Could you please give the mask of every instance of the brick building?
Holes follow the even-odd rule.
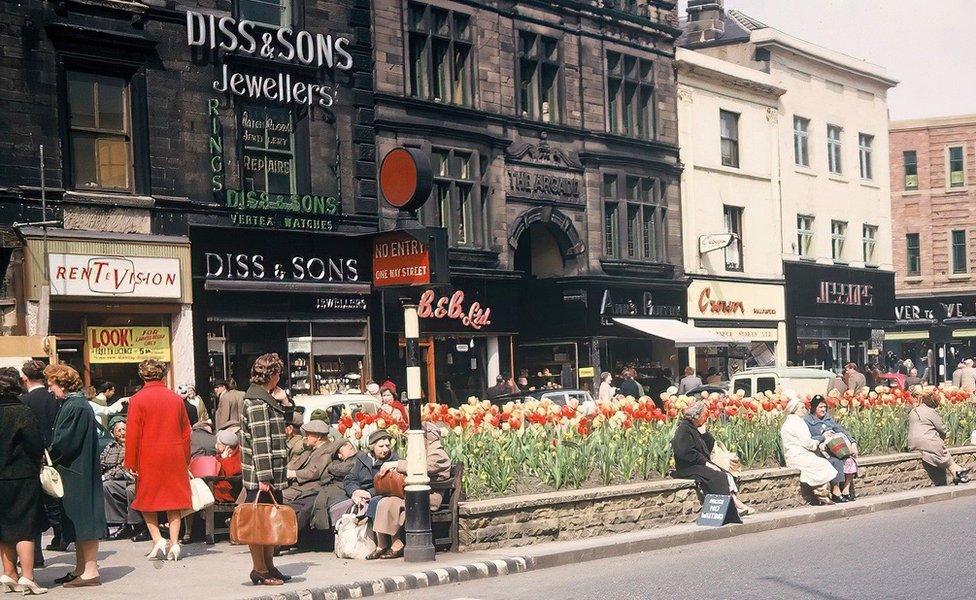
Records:
[[[497,373],[510,373],[536,386],[554,382],[570,387],[591,387],[603,369],[615,371],[632,361],[647,376],[653,363],[678,367],[674,344],[614,323],[613,317],[637,317],[652,325],[656,317],[682,318],[685,314],[675,90],[674,41],[679,34],[675,2],[660,0],[629,2],[558,0],[550,2],[404,1],[375,4],[376,76],[376,143],[379,157],[397,144],[429,148],[434,158],[436,189],[421,218],[425,223],[448,227],[453,286],[437,296],[456,295],[492,310],[492,324],[474,329],[451,319],[422,319],[428,381],[437,381],[433,393],[462,400],[492,384]],[[387,348],[396,348],[396,309],[387,312]]]
[[[253,356],[271,350],[288,357],[291,368],[285,381],[296,392],[354,380],[369,371],[369,284],[359,280],[357,261],[368,258],[368,241],[348,235],[376,230],[377,212],[372,116],[372,38],[369,0],[255,2],[251,0],[27,0],[0,5],[0,65],[5,76],[0,96],[0,214],[7,256],[14,254],[6,280],[8,333],[58,335],[60,358],[75,364],[90,386],[113,380],[124,396],[136,385],[135,362],[142,355],[172,359],[171,385],[196,380],[205,396],[210,378],[232,376],[244,381]],[[44,148],[43,195],[49,210],[41,212],[40,146]],[[46,229],[22,224],[53,221]]]
[[[949,367],[939,375],[951,374],[958,358],[974,356],[976,351],[976,285],[972,277],[976,211],[976,114],[892,122],[890,132],[891,195],[898,330],[886,334],[886,348],[898,359],[911,359],[916,365],[929,349],[933,348]]]

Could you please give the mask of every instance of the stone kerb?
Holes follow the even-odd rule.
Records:
[[[578,539],[692,522],[696,519],[700,505],[692,481],[666,479],[601,487],[516,496],[460,503],[459,512],[460,550],[475,550],[511,546],[522,546],[551,541]],[[859,495],[866,496],[929,487],[931,483],[924,470],[918,452],[863,457],[859,461],[859,479],[855,487]],[[802,506],[803,501],[799,494],[799,472],[795,469],[779,467],[746,471],[738,479],[741,499],[759,511],[766,512]],[[976,445],[952,449],[956,460],[965,465],[976,465]]]

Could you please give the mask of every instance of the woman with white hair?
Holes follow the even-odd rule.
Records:
[[[688,406],[684,411],[683,418],[678,425],[671,443],[676,467],[673,473],[674,478],[694,479],[704,494],[730,495],[740,516],[752,513],[752,509],[740,501],[737,496],[738,490],[732,475],[720,468],[711,461],[711,454],[716,442],[711,433],[707,431],[708,412],[706,402],[700,400]]]
[[[829,461],[817,454],[820,444],[812,438],[809,428],[803,418],[808,413],[804,401],[793,392],[787,391],[786,396],[790,398],[786,408],[787,416],[780,430],[781,440],[786,466],[799,469],[801,484],[813,489],[815,504],[830,504],[834,503],[826,495],[830,492],[823,487],[837,477],[837,471]]]

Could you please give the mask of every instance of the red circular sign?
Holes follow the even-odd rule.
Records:
[[[416,210],[426,202],[432,187],[432,174],[429,157],[419,149],[398,147],[392,150],[384,157],[379,170],[379,185],[385,199],[391,206],[404,210]]]

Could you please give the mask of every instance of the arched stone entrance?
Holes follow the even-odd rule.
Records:
[[[514,264],[516,269],[525,272],[527,276],[535,278],[547,278],[578,275],[580,271],[579,258],[585,251],[585,245],[569,216],[553,207],[536,207],[528,210],[521,214],[513,224],[508,239],[510,247],[515,251]]]

